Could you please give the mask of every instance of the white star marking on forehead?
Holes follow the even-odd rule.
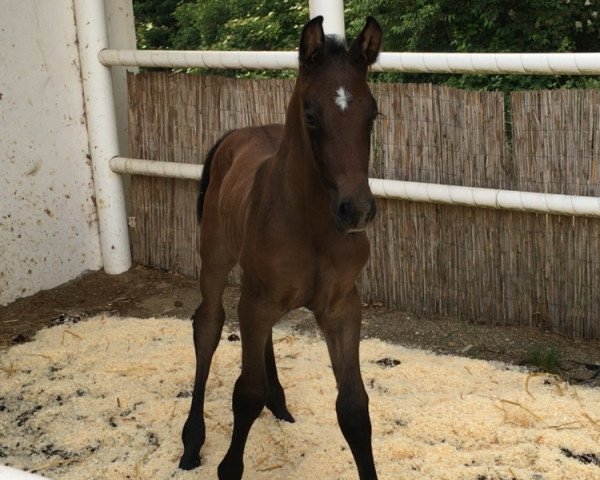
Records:
[[[340,86],[336,92],[335,102],[338,107],[344,112],[347,110],[350,103],[352,99],[352,96],[348,90],[344,86]]]

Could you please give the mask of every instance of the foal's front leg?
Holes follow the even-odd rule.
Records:
[[[372,451],[371,436],[372,431],[368,408],[368,398],[360,372],[359,357],[359,350],[361,319],[361,303],[358,293],[355,288],[346,298],[332,310],[317,314],[317,321],[325,337],[333,368],[338,390],[336,405],[336,411],[339,425],[344,436],[349,445],[358,469],[360,480],[377,480]]]
[[[224,458],[218,468],[218,480],[241,480],[243,472],[243,456],[248,434],[254,422],[263,409],[269,397],[269,381],[266,365],[266,350],[273,325],[282,314],[270,305],[251,298],[242,288],[242,294],[238,307],[242,348],[242,371],[235,385],[233,395],[233,407],[234,421],[232,437],[230,446]]]

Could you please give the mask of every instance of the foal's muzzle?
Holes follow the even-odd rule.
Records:
[[[376,205],[373,196],[369,191],[367,195],[364,195],[359,198],[346,197],[335,202],[333,206],[334,222],[339,232],[346,233],[356,233],[364,231],[369,223],[374,219],[376,212]]]

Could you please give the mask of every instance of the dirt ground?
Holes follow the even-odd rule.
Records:
[[[550,357],[549,365],[557,365],[557,374],[572,383],[600,387],[600,342],[590,342],[522,327],[498,327],[468,323],[448,318],[429,318],[376,306],[366,306],[363,311],[363,337],[374,337],[409,347],[414,347],[437,352],[490,360],[497,360],[518,365],[528,365],[532,368],[544,363],[540,358]],[[124,274],[113,276],[97,271],[55,289],[43,291],[0,308],[0,349],[15,344],[29,341],[39,329],[63,322],[67,319],[82,319],[102,313],[142,318],[155,317],[189,318],[200,302],[199,282],[175,273],[156,270],[137,265]],[[296,310],[282,320],[299,332],[314,332],[315,324],[313,315],[308,310]],[[237,323],[236,306],[240,291],[235,287],[227,287],[224,302],[229,322]]]

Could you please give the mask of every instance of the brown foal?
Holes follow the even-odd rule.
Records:
[[[213,147],[205,163],[198,204],[201,221],[201,283],[202,303],[193,316],[196,372],[191,409],[182,434],[184,449],[179,468],[192,469],[200,465],[200,449],[205,440],[204,405],[205,388],[212,357],[220,338],[225,316],[221,300],[228,273],[238,261],[242,268],[241,297],[238,307],[242,346],[242,368],[233,393],[234,426],[230,447],[218,468],[219,480],[239,480],[243,475],[243,450],[252,425],[265,406],[278,418],[290,422],[295,421],[286,406],[285,395],[277,375],[272,339],[272,327],[287,311],[304,306],[313,311],[327,344],[338,389],[336,408],[339,425],[355,459],[360,480],[377,479],[372,452],[368,398],[360,372],[359,357],[361,302],[354,282],[369,257],[369,245],[364,229],[375,216],[375,203],[368,184],[370,133],[378,109],[367,83],[367,69],[377,58],[381,43],[381,28],[371,16],[348,51],[340,39],[323,35],[322,17],[316,17],[303,28],[299,52],[299,74],[287,111],[286,124],[244,128],[229,133]]]

